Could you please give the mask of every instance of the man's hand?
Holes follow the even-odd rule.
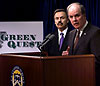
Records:
[[[62,52],[62,56],[65,55],[69,55],[70,46],[68,46],[67,50]]]

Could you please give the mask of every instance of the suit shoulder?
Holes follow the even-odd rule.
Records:
[[[87,28],[91,28],[92,31],[95,31],[100,30],[100,28],[94,25],[90,24],[88,25],[89,27]]]
[[[69,34],[73,33],[77,30],[75,29],[74,29],[70,31]]]

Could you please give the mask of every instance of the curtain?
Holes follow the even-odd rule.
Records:
[[[57,29],[54,23],[53,14],[54,10],[57,9],[61,8],[66,9],[66,7],[70,4],[74,2],[78,2],[84,5],[86,9],[86,15],[87,13],[86,17],[87,15],[87,20],[92,23],[92,24],[97,26],[100,27],[100,21],[99,23],[100,19],[100,7],[99,3],[100,5],[100,0],[41,0],[42,5],[43,17],[42,16],[44,24],[43,27],[44,25],[44,37],[49,33],[55,30],[56,29]],[[73,27],[69,24],[71,28],[69,29],[73,29]]]
[[[33,2],[33,0],[0,0],[0,21],[43,21],[44,34],[44,38],[48,33],[50,33],[56,29],[57,29],[54,23],[53,12],[57,9],[61,8],[66,9],[66,7],[70,4],[74,2],[78,2],[84,5],[86,9],[87,19],[90,22],[94,25],[98,26],[99,28],[100,26],[100,0],[37,0]],[[70,23],[69,25],[70,29],[73,29],[72,25]]]

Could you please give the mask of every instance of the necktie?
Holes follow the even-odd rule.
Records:
[[[76,36],[74,44],[74,50],[78,42],[80,33],[80,30],[78,30]]]
[[[61,35],[60,42],[60,48],[58,49],[61,49],[63,43],[64,37],[63,35],[65,34],[61,33],[59,34]]]

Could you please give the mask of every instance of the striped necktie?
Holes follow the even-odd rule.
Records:
[[[78,30],[76,35],[74,45],[74,50],[78,42],[80,33],[80,30]]]

